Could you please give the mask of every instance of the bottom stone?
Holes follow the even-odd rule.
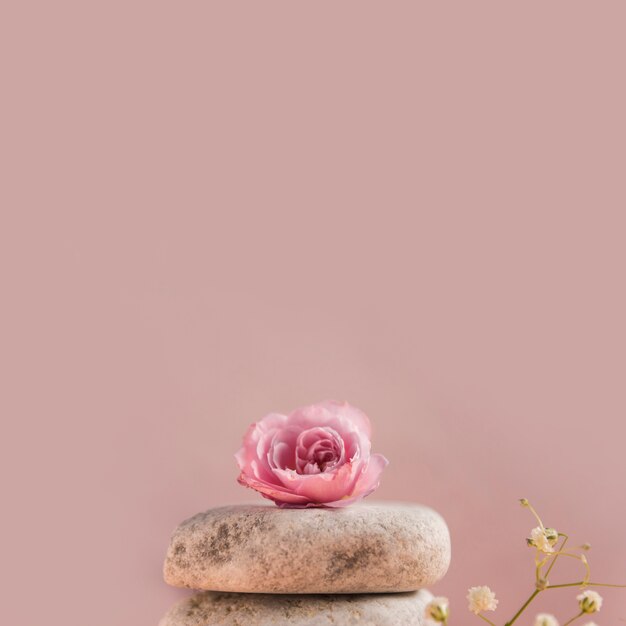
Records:
[[[245,594],[214,592],[199,593],[175,605],[160,621],[159,626],[259,626],[263,625],[294,626],[358,625],[363,626],[419,626],[424,623],[424,607],[433,596],[427,591],[421,590],[416,592],[389,594],[355,595],[295,595]]]

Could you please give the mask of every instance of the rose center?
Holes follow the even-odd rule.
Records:
[[[333,429],[322,427],[316,427],[304,431],[299,435],[296,446],[296,471],[300,474],[317,474],[330,471],[343,462],[345,456],[343,439]]]

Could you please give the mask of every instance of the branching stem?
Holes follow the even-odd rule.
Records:
[[[510,621],[507,622],[505,626],[511,626],[519,617],[528,606],[540,592],[537,588],[530,596]]]
[[[570,587],[585,587],[590,586],[603,587],[622,588],[626,588],[626,585],[622,585],[602,583],[592,582],[579,581],[579,582],[552,585],[548,585],[545,590],[552,589]]]
[[[563,626],[567,626],[583,615],[584,615],[584,611],[581,611],[580,613],[576,615],[572,618],[563,624]]]
[[[550,573],[559,556],[559,554],[557,554],[552,561],[547,570],[544,577],[547,580]],[[562,552],[569,538],[569,536],[563,533],[560,533],[564,538],[563,542],[559,548],[559,552]]]

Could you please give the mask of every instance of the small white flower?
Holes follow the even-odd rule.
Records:
[[[552,614],[542,613],[537,615],[535,619],[534,626],[560,626],[557,620]]]
[[[593,622],[588,622],[583,626],[597,626],[597,624]]]
[[[603,603],[603,599],[598,592],[587,590],[577,596],[580,608],[583,613],[593,613],[599,611]]]
[[[445,623],[449,616],[449,600],[444,597],[435,597],[425,606],[425,618],[440,623]]]
[[[482,586],[478,587],[473,587],[468,590],[467,600],[470,602],[468,607],[471,612],[478,615],[480,613],[484,611],[492,611],[496,610],[498,602],[494,593],[488,586]]]
[[[558,532],[554,529],[537,527],[531,530],[530,536],[527,540],[528,545],[532,546],[544,553],[554,553],[554,546],[558,540]]]

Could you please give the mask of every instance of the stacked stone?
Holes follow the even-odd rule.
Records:
[[[272,505],[234,506],[212,509],[186,520],[173,533],[164,566],[165,581],[173,586],[204,590],[174,606],[160,622],[160,626],[250,626],[265,625],[316,626],[335,625],[416,626],[424,623],[424,609],[432,595],[422,588],[441,579],[447,571],[450,559],[450,537],[444,520],[432,509],[414,504],[364,503],[340,509],[280,509]]]

